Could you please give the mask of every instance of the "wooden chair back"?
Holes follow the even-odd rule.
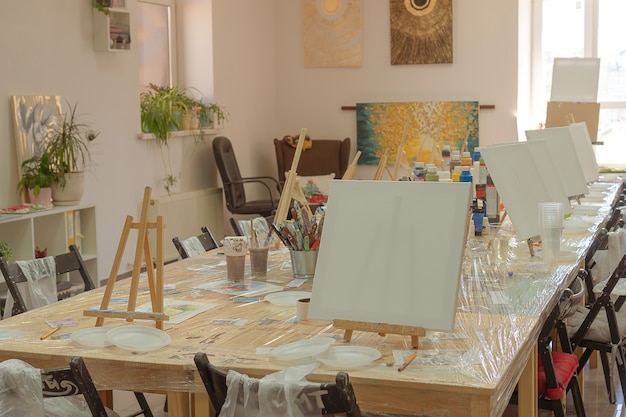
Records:
[[[42,392],[44,397],[61,397],[77,395],[83,396],[90,410],[93,417],[108,417],[119,416],[115,412],[106,409],[98,393],[82,357],[76,356],[71,359],[68,367],[49,369],[41,369],[42,387]]]
[[[303,388],[303,394],[311,393],[317,397],[321,391],[321,399],[323,403],[322,415],[331,415],[344,414],[348,417],[361,417],[361,412],[352,386],[350,382],[348,374],[344,372],[339,372],[334,383],[311,383]],[[215,415],[219,415],[226,400],[228,388],[226,381],[226,373],[210,364],[206,354],[203,352],[197,352],[194,357],[194,361],[215,410]]]
[[[16,262],[9,263],[4,259],[0,257],[0,270],[2,273],[9,291],[14,301],[12,315],[16,315],[28,311],[28,306],[26,306],[18,285],[20,283],[26,282],[26,278]],[[84,283],[85,291],[91,290],[95,288],[83,259],[78,249],[75,245],[70,245],[69,252],[54,256],[57,276],[71,272],[78,271]]]

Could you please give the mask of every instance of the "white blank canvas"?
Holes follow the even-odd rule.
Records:
[[[526,136],[528,140],[546,140],[548,146],[549,154],[556,168],[561,181],[564,187],[567,196],[571,198],[584,195],[588,193],[588,189],[585,178],[570,131],[569,125],[562,127],[557,127],[526,131]]]
[[[535,140],[531,141],[521,142],[528,147],[539,175],[550,196],[550,201],[563,203],[564,213],[569,214],[572,212],[571,205],[568,197],[562,184],[555,165],[552,161],[549,154],[548,145],[545,140]]]
[[[552,201],[550,194],[542,179],[542,173],[533,159],[530,149],[524,142],[518,142],[481,147],[481,153],[497,190],[518,236],[523,239],[533,238],[541,234],[541,229],[539,224],[538,203]]]
[[[468,229],[468,217],[471,200],[471,183],[441,183],[397,181],[358,181],[334,180],[331,184],[313,285],[309,314],[309,318],[329,320],[337,319],[412,326],[447,331],[453,330],[462,264]]]
[[[569,124],[570,133],[585,179],[587,183],[596,182],[599,178],[599,169],[591,141],[591,140],[587,126],[585,122]]]
[[[561,102],[596,102],[597,100],[600,60],[599,58],[554,58],[551,93],[551,97],[550,101]]]

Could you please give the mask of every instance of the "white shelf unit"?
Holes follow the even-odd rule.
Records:
[[[12,249],[11,261],[35,259],[35,248],[46,249],[48,256],[66,253],[73,238],[68,233],[79,232],[85,237],[74,237],[76,245],[78,246],[94,285],[98,286],[96,231],[96,207],[92,205],[79,205],[75,206],[56,206],[51,209],[29,214],[15,215],[8,217],[0,217],[0,240],[6,241]],[[64,279],[74,284],[82,285],[82,279],[78,273],[72,273]],[[3,278],[0,273],[0,281],[2,285],[0,292],[6,291]],[[76,220],[75,224],[69,224],[72,217]]]
[[[127,10],[116,8],[108,8],[108,15],[94,8],[92,9],[93,37],[94,50],[102,52],[129,52],[131,48],[130,27],[130,14]]]

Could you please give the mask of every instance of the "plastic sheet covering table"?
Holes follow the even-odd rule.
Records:
[[[536,415],[536,340],[545,318],[576,273],[586,249],[621,188],[617,184],[610,188],[606,201],[595,203],[603,207],[584,233],[567,237],[563,246],[569,256],[557,264],[545,265],[538,256],[531,257],[526,242],[516,240],[512,225],[506,223],[490,235],[468,240],[461,280],[454,333],[428,332],[421,340],[417,358],[401,373],[393,353],[411,351],[410,337],[355,331],[350,344],[378,349],[382,356],[370,364],[348,371],[362,409],[406,415],[496,417],[502,414],[515,387],[519,381],[520,415]],[[104,390],[155,391],[169,393],[169,416],[206,416],[209,412],[208,397],[194,366],[193,355],[203,350],[214,365],[258,377],[284,369],[291,364],[278,361],[269,355],[269,348],[318,336],[332,337],[342,344],[343,333],[328,322],[295,322],[296,308],[263,301],[264,294],[241,294],[236,286],[215,284],[226,277],[226,259],[219,249],[167,265],[165,271],[165,298],[180,301],[167,312],[172,317],[207,303],[207,308],[179,323],[164,323],[164,329],[172,339],[170,344],[157,350],[135,353],[114,346],[100,347],[83,346],[69,339],[70,332],[96,325],[94,317],[83,317],[82,310],[99,306],[105,288],[93,290],[0,322],[0,360],[19,358],[37,367],[65,366],[75,354],[83,357],[98,389]],[[293,279],[288,250],[271,250],[265,284],[287,290],[310,291],[312,280],[303,280],[301,286],[289,287]],[[508,259],[495,261],[487,243],[494,233],[509,237]],[[44,321],[74,318],[79,326],[62,328],[53,338],[38,339],[51,328]],[[339,369],[320,365],[307,379],[314,381],[333,381]],[[116,305],[113,301],[128,298],[130,279],[116,283],[111,307],[125,309],[125,304]],[[142,278],[137,305],[149,302],[148,282]],[[125,326],[124,320],[106,319],[105,326]],[[148,326],[154,326],[153,322],[136,322]]]

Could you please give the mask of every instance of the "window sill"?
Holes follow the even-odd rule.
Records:
[[[205,135],[214,135],[218,133],[219,129],[211,128],[203,128],[205,129],[197,130],[172,131],[169,136],[170,138],[179,137],[191,137],[196,136],[201,133]],[[139,133],[137,135],[138,139],[147,140],[155,139],[154,134],[148,133]]]

